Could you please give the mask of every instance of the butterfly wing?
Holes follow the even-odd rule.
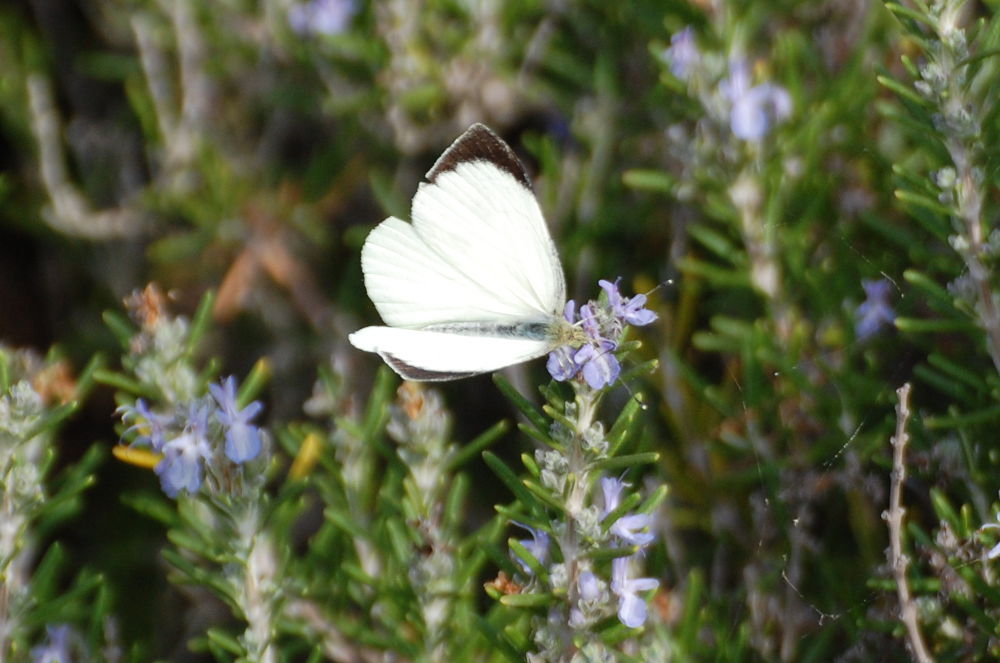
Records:
[[[441,332],[378,326],[364,328],[350,335],[349,341],[359,349],[378,353],[400,376],[408,380],[431,381],[451,380],[488,372],[535,358],[551,350],[551,342],[540,340],[463,335]]]
[[[371,232],[361,253],[367,291],[385,323],[413,329],[432,324],[467,321],[544,321],[560,314],[565,303],[565,286],[561,265],[526,173],[510,147],[483,125],[477,124],[465,132],[439,159],[417,191],[412,204],[412,224],[390,217]]]

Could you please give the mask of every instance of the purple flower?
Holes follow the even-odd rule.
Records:
[[[585,345],[576,352],[573,358],[577,366],[581,367],[584,379],[591,388],[596,390],[610,385],[616,381],[620,373],[620,364],[613,352],[616,346],[612,341],[602,340],[598,346],[591,344]]]
[[[646,601],[638,596],[638,592],[649,591],[657,588],[659,584],[658,580],[651,578],[628,578],[630,562],[636,556],[615,558],[612,564],[612,578],[611,589],[613,593],[619,597],[618,618],[628,628],[638,628],[644,624],[647,616],[647,608]]]
[[[626,514],[615,520],[609,531],[623,541],[632,545],[645,546],[652,542],[655,537],[649,530],[652,520],[651,516],[647,514]],[[606,477],[601,477],[601,485],[604,501],[602,517],[605,517],[619,507],[623,490],[631,485],[619,479]]]
[[[720,84],[721,92],[731,102],[730,117],[730,126],[735,136],[743,140],[757,142],[764,138],[775,122],[779,122],[790,116],[792,111],[792,100],[788,92],[782,87],[772,83],[765,83],[755,86],[750,86],[750,76],[747,62],[742,59],[733,59],[730,64],[730,76]]]
[[[138,432],[132,444],[149,445],[153,451],[160,452],[164,444],[166,427],[171,423],[172,417],[158,414],[149,409],[145,401],[140,397],[133,406],[124,405],[118,408],[116,412],[121,415],[123,422],[134,422],[124,433]]]
[[[892,325],[896,315],[888,301],[892,290],[891,282],[885,278],[876,280],[863,280],[862,285],[866,294],[866,300],[859,305],[855,312],[856,322],[855,330],[858,340],[864,340],[874,335],[886,325]]]
[[[659,318],[653,311],[645,308],[647,299],[645,295],[639,294],[631,298],[622,298],[618,288],[619,277],[614,283],[604,280],[599,280],[599,286],[606,292],[610,306],[614,315],[625,323],[634,326],[644,326],[653,322]]]
[[[669,65],[670,70],[674,76],[681,80],[687,81],[701,57],[696,44],[693,29],[689,26],[671,36],[671,45],[665,50],[664,55]]]
[[[620,504],[621,495],[625,487],[631,485],[619,479],[610,477],[601,477],[601,485],[604,501],[604,505],[602,517],[606,517],[610,513],[616,509]]]
[[[576,375],[579,370],[579,368],[574,361],[575,350],[567,346],[562,346],[551,352],[548,357],[546,367],[551,376],[557,381],[562,382],[570,379]]]
[[[563,315],[565,320],[571,324],[575,322],[576,304],[574,300],[570,299],[566,303],[564,307]]]
[[[580,307],[579,311],[581,326],[590,338],[594,341],[599,342],[604,340],[601,334],[600,325],[591,305],[587,304]]]
[[[632,545],[645,546],[654,541],[655,535],[648,531],[652,521],[652,517],[648,514],[627,514],[617,519],[611,527],[610,531],[624,541]]]
[[[220,385],[213,384],[209,385],[211,394],[219,406],[216,416],[217,420],[226,428],[225,436],[226,440],[225,451],[227,457],[235,463],[242,463],[253,459],[259,454],[262,446],[260,431],[256,426],[250,425],[250,421],[259,414],[263,406],[260,402],[254,401],[241,410],[237,407],[236,380],[231,376]]]
[[[556,381],[565,381],[580,375],[592,389],[600,389],[614,383],[620,375],[621,366],[614,352],[617,348],[622,324],[646,325],[657,319],[655,313],[645,308],[646,297],[641,295],[628,299],[621,297],[616,284],[602,279],[599,283],[608,295],[608,305],[604,306],[591,302],[580,307],[578,321],[575,301],[567,301],[563,315],[570,324],[579,325],[586,335],[578,347],[560,347],[549,354],[546,368]]]
[[[326,35],[333,35],[343,33],[348,29],[350,22],[357,10],[356,3],[352,0],[311,0],[293,5],[288,11],[288,19],[291,29],[298,34],[303,35],[317,34]]]
[[[206,408],[196,408],[193,404],[188,423],[182,434],[166,442],[161,450],[164,456],[154,469],[161,481],[161,486],[168,497],[175,498],[182,490],[192,493],[197,492],[202,482],[203,464],[211,455],[211,449],[206,436],[208,412]]]
[[[32,663],[69,663],[73,660],[71,639],[74,635],[69,625],[46,626],[46,640],[45,644],[32,648],[30,652]]]
[[[546,532],[515,521],[514,524],[529,532],[532,538],[517,541],[542,565],[547,564],[548,558],[550,541],[549,536]],[[527,563],[519,557],[515,556],[515,560],[524,572],[530,575],[532,572]]]

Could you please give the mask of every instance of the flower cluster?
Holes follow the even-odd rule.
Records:
[[[642,551],[652,543],[656,537],[649,531],[653,520],[649,514],[628,513],[616,519],[611,526],[610,531],[615,542],[639,547],[639,551],[629,556],[615,558],[612,564],[611,590],[619,599],[617,615],[622,623],[632,629],[644,625],[647,615],[646,602],[637,593],[656,589],[660,583],[654,578],[629,577],[632,569],[641,557]],[[604,499],[604,508],[602,516],[606,517],[620,506],[622,490],[630,485],[619,479],[605,477],[600,480]],[[581,597],[584,590],[581,586]]]
[[[734,135],[741,140],[752,142],[759,142],[768,134],[772,126],[788,118],[792,111],[792,100],[788,92],[781,86],[768,82],[752,85],[747,61],[742,58],[733,58],[730,62],[730,75],[720,83],[720,90],[730,103],[729,118],[729,125]]]
[[[619,548],[629,546],[638,549],[630,555],[615,558],[612,564],[610,586],[593,571],[588,560],[581,560],[581,569],[576,579],[576,600],[570,611],[568,623],[573,629],[584,629],[602,619],[614,610],[622,624],[630,628],[639,628],[645,623],[647,616],[646,600],[639,593],[656,589],[660,583],[654,578],[632,577],[635,568],[641,560],[645,550],[656,539],[651,530],[652,516],[642,513],[625,513],[616,518],[608,529],[607,543]],[[531,538],[517,540],[532,559],[526,559],[512,551],[512,557],[526,576],[535,576],[531,566],[547,567],[556,585],[567,573],[566,563],[550,564],[551,552],[551,538],[547,532],[515,521],[514,524],[528,531]],[[620,479],[604,477],[599,481],[603,498],[603,508],[598,512],[601,521],[621,507],[623,491],[631,485]],[[610,600],[612,595],[617,598],[617,607],[612,607]],[[595,542],[602,537],[592,536]],[[593,524],[597,526],[598,520],[593,518]]]
[[[673,35],[670,46],[663,51],[663,59],[674,76],[688,85],[701,101],[708,115],[727,125],[734,136],[740,140],[754,143],[762,141],[774,126],[790,117],[793,109],[792,98],[785,88],[770,82],[752,85],[751,65],[744,56],[734,52],[725,62],[701,53],[697,46],[692,28],[687,27]]]
[[[614,283],[604,280],[598,281],[606,296],[604,303],[592,302],[580,306],[578,314],[574,300],[567,301],[564,313],[567,322],[581,327],[586,339],[580,347],[563,346],[550,353],[547,363],[548,372],[556,381],[564,381],[581,376],[592,389],[600,389],[615,383],[620,373],[620,364],[614,353],[617,348],[626,325],[639,326],[648,325],[657,319],[656,314],[645,307],[647,296],[640,294],[628,299],[622,297],[618,289],[618,279]]]
[[[241,409],[237,404],[237,390],[235,378],[231,376],[219,384],[209,385],[210,395],[176,406],[169,412],[158,412],[151,409],[143,399],[138,399],[135,404],[119,407],[118,412],[125,424],[131,424],[125,433],[134,435],[133,445],[146,446],[161,457],[154,467],[165,493],[173,499],[181,492],[196,493],[201,487],[206,469],[222,469],[215,467],[226,459],[233,464],[239,465],[257,458],[263,446],[261,430],[250,422],[261,412],[262,404],[256,401]]]

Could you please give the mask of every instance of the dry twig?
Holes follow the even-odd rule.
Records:
[[[897,390],[898,401],[896,409],[897,424],[895,433],[891,440],[893,447],[893,468],[891,476],[890,499],[890,509],[882,515],[887,522],[890,533],[890,562],[896,582],[897,590],[900,606],[900,617],[906,627],[908,639],[915,658],[920,663],[933,663],[933,659],[928,651],[920,630],[916,604],[910,592],[907,576],[909,560],[903,550],[903,518],[905,511],[902,505],[902,493],[905,476],[904,454],[909,438],[907,426],[911,412],[909,406],[910,383],[906,383]]]

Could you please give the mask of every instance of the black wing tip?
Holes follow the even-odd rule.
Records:
[[[413,366],[401,360],[388,352],[380,352],[378,353],[389,366],[401,377],[407,380],[416,381],[447,381],[465,378],[480,374],[480,372],[444,372],[434,371]]]
[[[490,162],[501,170],[509,174],[530,191],[532,187],[531,181],[523,165],[509,145],[487,126],[481,123],[474,123],[460,136],[445,151],[426,175],[427,180],[433,183],[440,174],[454,170],[462,163],[481,160]]]

